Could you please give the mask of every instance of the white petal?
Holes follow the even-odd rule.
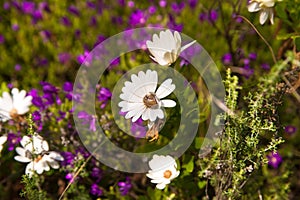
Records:
[[[26,157],[20,156],[18,155],[14,157],[15,160],[23,163],[31,162],[32,160]]]
[[[261,25],[263,25],[266,21],[268,17],[268,12],[266,10],[262,10],[260,13],[260,15],[259,20]]]
[[[157,109],[149,109],[150,111],[150,121],[154,122],[157,118],[163,119],[164,118],[164,114],[163,111],[159,108]]]
[[[258,2],[255,1],[251,3],[248,5],[248,11],[251,12],[256,12],[260,10],[261,9]]]
[[[157,184],[156,187],[156,188],[161,190],[165,188],[166,184],[162,183],[161,184]]]
[[[30,178],[32,176],[34,171],[33,166],[33,162],[30,162],[26,167],[25,172]]]
[[[175,107],[176,106],[176,102],[172,100],[166,99],[165,100],[161,100],[162,107]]]
[[[270,20],[271,24],[274,24],[274,14],[273,10],[270,10],[269,12],[270,16]]]
[[[156,93],[155,93],[158,98],[161,99],[167,96],[172,93],[175,89],[175,85],[173,84],[172,83],[172,79],[168,79],[164,81],[157,90]]]
[[[0,137],[0,145],[3,145],[7,140],[7,136],[5,135],[4,135]]]
[[[49,155],[48,156],[53,159],[60,161],[63,161],[64,160],[63,155],[62,157],[59,153],[53,151],[49,152]]]
[[[145,111],[147,109],[144,105],[142,109],[141,108],[139,112],[137,112],[137,114],[132,118],[132,122],[136,122],[141,116]]]
[[[146,121],[146,120],[150,119],[150,109],[147,108],[143,113],[142,116],[142,120]]]
[[[133,109],[127,113],[126,112],[125,118],[128,119],[137,115],[139,115],[138,118],[139,118],[141,114],[140,114],[143,109],[144,111],[145,107],[146,106],[142,105],[138,107],[137,107],[134,109]]]
[[[9,93],[5,92],[3,92],[3,98],[0,99],[0,109],[2,112],[6,112],[9,113],[13,108],[13,102],[12,98]]]
[[[180,52],[182,52],[189,47],[195,43],[196,43],[196,40],[193,41],[187,44],[181,48]]]

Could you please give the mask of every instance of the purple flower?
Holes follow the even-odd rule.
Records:
[[[120,182],[118,183],[119,189],[121,193],[121,195],[126,196],[124,195],[128,195],[127,194],[132,187],[131,181],[129,177],[126,177],[126,180],[124,182]]]
[[[199,20],[202,22],[206,21],[208,18],[208,17],[207,13],[200,13],[199,16]]]
[[[90,1],[89,0],[86,4],[88,8],[96,9],[94,8],[96,8],[96,4],[94,2]]]
[[[101,196],[103,193],[103,192],[96,183],[93,183],[91,186],[90,190],[90,194],[91,194],[97,197]]]
[[[21,140],[21,138],[20,134],[8,133],[7,138],[8,150],[10,151],[14,150],[15,146],[18,145]]]
[[[297,130],[297,128],[296,127],[291,125],[286,125],[288,126],[285,126],[284,130],[286,130],[284,131],[290,135],[293,135]]]
[[[62,152],[61,154],[64,158],[65,159],[61,162],[62,166],[65,166],[72,165],[73,162],[75,158],[75,155],[73,153],[69,152]]]
[[[127,4],[128,7],[133,8],[135,5],[136,4],[132,1],[128,1]]]
[[[190,6],[193,10],[195,8],[198,2],[198,0],[188,0],[189,7]]]
[[[163,8],[166,7],[167,3],[167,1],[165,0],[160,0],[159,2],[159,6]]]
[[[32,119],[35,123],[36,122],[41,120],[41,115],[39,111],[34,111],[32,114]]]
[[[151,15],[155,13],[156,11],[156,7],[153,5],[151,5],[148,9],[149,14]]]
[[[171,15],[169,15],[169,21],[167,25],[169,28],[175,30],[179,32],[182,32],[183,28],[183,24],[177,24],[175,21],[174,17]]]
[[[80,122],[84,125],[89,124],[89,130],[94,131],[96,131],[96,121],[97,117],[95,116],[90,115],[86,112],[84,111],[80,111],[79,113],[78,111],[77,117],[82,121]]]
[[[64,53],[60,53],[58,56],[58,59],[60,63],[64,64],[68,62],[71,58],[71,55],[69,53],[65,52]]]
[[[0,34],[0,44],[4,43],[5,39],[3,35]]]
[[[143,126],[143,121],[141,118],[139,119],[135,122],[132,122],[131,125],[131,135],[135,137],[142,138],[144,138],[146,136],[146,132],[147,130],[145,126]]]
[[[23,0],[22,7],[22,11],[27,14],[32,14],[35,10],[35,4],[34,2],[24,1]]]
[[[70,26],[73,24],[71,22],[67,16],[63,16],[65,17],[62,17],[60,21],[62,25],[63,24],[65,26]]]
[[[73,84],[70,82],[65,82],[63,85],[63,90],[66,92],[72,92],[73,90]]]
[[[171,7],[173,11],[177,14],[179,14],[181,12],[185,5],[184,2],[178,3],[175,2],[171,4]]]
[[[229,53],[227,53],[223,55],[222,60],[223,64],[226,65],[230,65],[232,62],[232,55]]]
[[[249,52],[248,58],[251,60],[256,60],[257,58],[257,54],[253,52],[251,52],[250,54]]]
[[[97,24],[97,20],[95,16],[92,16],[90,19],[90,23],[89,21],[90,26],[96,26]]]
[[[268,165],[276,169],[277,169],[282,162],[282,158],[279,154],[278,152],[272,152],[271,154],[267,155],[268,161]]]
[[[3,9],[6,10],[7,10],[11,7],[10,6],[9,2],[5,2],[3,5]]]
[[[20,71],[22,67],[20,64],[16,64],[15,67],[15,71]]]
[[[91,176],[95,181],[97,183],[99,183],[102,177],[102,173],[103,173],[101,169],[97,167],[94,167],[93,169],[92,167]]]
[[[18,31],[19,29],[19,28],[18,24],[13,24],[12,27],[13,32],[14,31]]]
[[[72,182],[73,177],[73,174],[71,173],[67,173],[65,177],[66,180],[69,180],[67,181],[72,183],[73,181]]]
[[[46,42],[50,39],[51,35],[50,31],[46,30],[42,30],[40,33],[40,35],[42,38],[44,42]]]
[[[129,24],[134,27],[139,25],[143,25],[145,24],[147,20],[145,15],[143,11],[142,13],[142,11],[138,9],[133,12],[131,14],[129,18]]]
[[[264,64],[261,64],[261,68],[265,70],[270,70],[270,65],[266,63],[262,63]]]
[[[250,59],[246,58],[242,60],[244,61],[243,62],[245,66],[249,66],[250,62]]]
[[[40,81],[40,83],[43,88],[43,92],[46,93],[57,94],[58,90],[55,86],[47,82],[42,81],[41,83]]]
[[[101,88],[98,95],[98,100],[101,101],[106,101],[110,99],[112,95],[112,94],[108,88],[102,87]]]
[[[211,10],[209,13],[209,20],[212,22],[216,22],[218,18],[218,12],[215,10]]]
[[[51,12],[49,6],[47,2],[41,2],[40,4],[39,2],[38,8],[40,11],[44,11]]]
[[[34,11],[34,13],[32,15],[33,19],[33,23],[35,23],[39,20],[43,19],[42,11],[38,10]]]
[[[73,5],[71,5],[68,9],[69,12],[77,16],[81,15],[80,14],[77,8]]]
[[[82,54],[77,57],[77,61],[81,64],[83,64],[87,66],[88,66],[90,65],[92,61],[92,57],[87,50],[86,52],[85,50],[84,54]]]

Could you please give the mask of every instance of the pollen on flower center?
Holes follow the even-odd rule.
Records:
[[[42,156],[40,155],[38,155],[37,159],[36,157],[34,161],[37,163],[38,162],[42,159]]]
[[[164,178],[168,178],[167,179],[171,177],[172,176],[172,172],[170,170],[166,170],[164,173]]]
[[[12,118],[16,118],[18,116],[17,111],[14,107],[9,113],[9,114],[11,117]]]
[[[154,93],[150,93],[148,94],[143,98],[143,102],[144,104],[147,108],[151,108],[153,106],[158,104],[156,99],[156,95]]]

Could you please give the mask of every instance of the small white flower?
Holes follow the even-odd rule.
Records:
[[[22,140],[20,142],[23,148],[19,147],[16,148],[16,152],[20,155],[15,156],[14,159],[20,162],[27,163],[29,164],[26,166],[25,173],[31,177],[35,171],[39,174],[43,174],[43,171],[48,171],[50,170],[50,166],[55,169],[59,169],[59,165],[57,161],[63,161],[63,157],[58,153],[53,151],[48,152],[49,148],[47,141],[46,141],[40,136],[36,134],[31,138],[27,136],[23,136]]]
[[[168,99],[164,100],[160,100],[167,96],[174,91],[175,87],[172,83],[172,79],[168,79],[163,82],[157,90],[156,89],[158,80],[158,76],[156,71],[147,70],[146,73],[142,71],[139,72],[138,75],[133,74],[131,77],[131,82],[126,81],[122,89],[122,93],[119,97],[123,100],[117,105],[122,108],[120,112],[128,112],[125,116],[126,119],[132,118],[132,122],[137,121],[142,115],[142,120],[149,120],[153,122],[158,118],[163,119],[164,115],[162,107],[174,107],[176,104],[176,102]]]
[[[177,171],[177,165],[175,159],[170,156],[169,155],[165,156],[154,155],[152,159],[149,163],[149,167],[151,168],[146,175],[148,177],[153,180],[151,180],[151,182],[157,184],[156,187],[158,189],[164,189],[167,184],[168,184],[175,178],[180,174],[180,171]]]
[[[260,11],[260,16],[259,20],[261,25],[263,25],[269,17],[270,19],[271,24],[274,24],[274,13],[273,8],[275,4],[276,0],[251,0],[249,1],[248,10],[250,12],[256,12]]]
[[[183,47],[181,47],[181,38],[180,34],[176,31],[174,32],[174,36],[170,30],[165,30],[167,31],[160,31],[159,36],[155,33],[152,38],[152,41],[148,40],[146,42],[147,47],[150,52],[153,56],[150,56],[154,61],[163,66],[167,66],[170,65],[176,61],[180,53],[190,46],[196,42],[197,41],[194,41],[188,44]]]
[[[29,111],[29,107],[32,103],[31,104],[32,98],[32,96],[26,96],[26,91],[24,90],[19,91],[17,88],[13,88],[11,92],[12,96],[7,92],[3,92],[2,97],[0,97],[0,120],[4,122],[10,119],[15,118],[20,115],[22,115]]]
[[[4,135],[0,137],[0,152],[1,152],[3,148],[3,144],[7,141],[7,137],[8,136]]]

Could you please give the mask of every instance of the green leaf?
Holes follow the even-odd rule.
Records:
[[[187,172],[191,173],[193,171],[194,167],[194,156],[192,156],[188,155],[184,157],[184,162],[185,164],[181,167],[185,169],[186,169]]]

